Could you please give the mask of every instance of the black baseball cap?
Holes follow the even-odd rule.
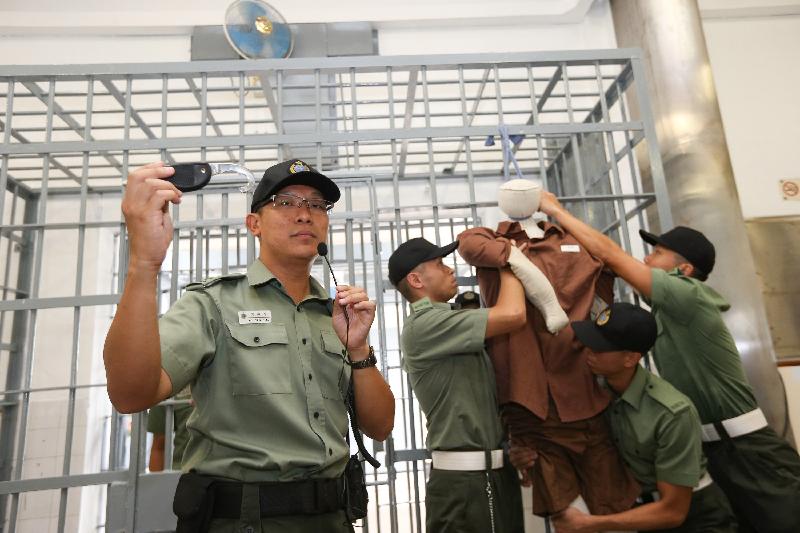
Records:
[[[479,297],[477,293],[471,290],[467,290],[458,294],[455,299],[455,303],[458,308],[460,308],[464,305],[480,305]]]
[[[678,226],[660,235],[656,235],[643,230],[638,231],[644,241],[652,245],[661,245],[681,255],[706,276],[710,275],[715,263],[715,247],[701,232],[684,226]]]
[[[572,328],[577,338],[585,345],[595,352],[622,351],[629,351],[643,353],[647,352],[654,344],[657,336],[657,326],[654,316],[649,312],[635,305],[625,302],[618,302],[613,304],[602,311],[595,320],[589,320],[572,322]]]
[[[251,212],[255,212],[274,194],[286,186],[297,184],[310,186],[318,189],[325,199],[332,202],[338,201],[340,197],[340,191],[337,185],[329,178],[301,160],[291,159],[269,167],[265,172],[254,192],[251,207]]]
[[[427,261],[446,256],[453,252],[458,246],[458,240],[452,243],[443,247],[439,247],[423,238],[415,238],[407,241],[399,246],[391,255],[389,259],[389,280],[396,287],[399,282],[410,272],[420,264]]]

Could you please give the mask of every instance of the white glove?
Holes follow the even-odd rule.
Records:
[[[545,320],[548,331],[553,334],[557,333],[569,324],[569,320],[565,312],[560,306],[554,290],[549,281],[539,268],[534,264],[515,246],[511,246],[508,262],[513,272],[522,284],[527,298],[541,313]]]

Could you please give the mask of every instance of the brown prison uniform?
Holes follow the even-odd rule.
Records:
[[[489,353],[494,366],[498,389],[497,395],[510,436],[516,444],[536,450],[539,456],[531,472],[534,485],[533,510],[535,514],[544,516],[560,512],[580,494],[593,514],[608,514],[630,508],[640,491],[638,484],[625,467],[611,441],[607,424],[602,415],[611,398],[599,385],[586,364],[587,349],[578,342],[570,326],[555,335],[550,334],[541,313],[528,302],[526,327],[506,335],[497,336],[488,341]],[[525,254],[544,274],[552,284],[560,304],[572,322],[589,318],[596,294],[609,303],[613,300],[613,276],[571,236],[554,224],[541,223],[545,235],[540,239],[531,239],[517,222],[505,221],[500,223],[496,232],[486,228],[469,229],[459,235],[459,253],[469,263],[476,266],[481,293],[487,306],[495,306],[499,291],[499,268],[507,264],[511,244],[496,239],[500,237],[530,244]]]

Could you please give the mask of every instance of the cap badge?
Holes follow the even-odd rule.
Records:
[[[608,307],[599,314],[596,320],[596,325],[600,326],[604,326],[610,319],[611,311]]]
[[[301,161],[296,161],[289,167],[289,172],[293,174],[301,172],[306,172],[310,171],[309,167],[305,163]]]

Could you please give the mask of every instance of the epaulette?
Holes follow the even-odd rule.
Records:
[[[186,285],[185,290],[201,290],[212,286],[224,281],[238,280],[246,276],[246,273],[233,273],[214,277],[206,279],[201,282],[193,282]]]
[[[681,393],[666,383],[655,383],[651,381],[646,388],[647,394],[657,402],[663,406],[673,414],[676,414],[690,407],[689,400]]]

